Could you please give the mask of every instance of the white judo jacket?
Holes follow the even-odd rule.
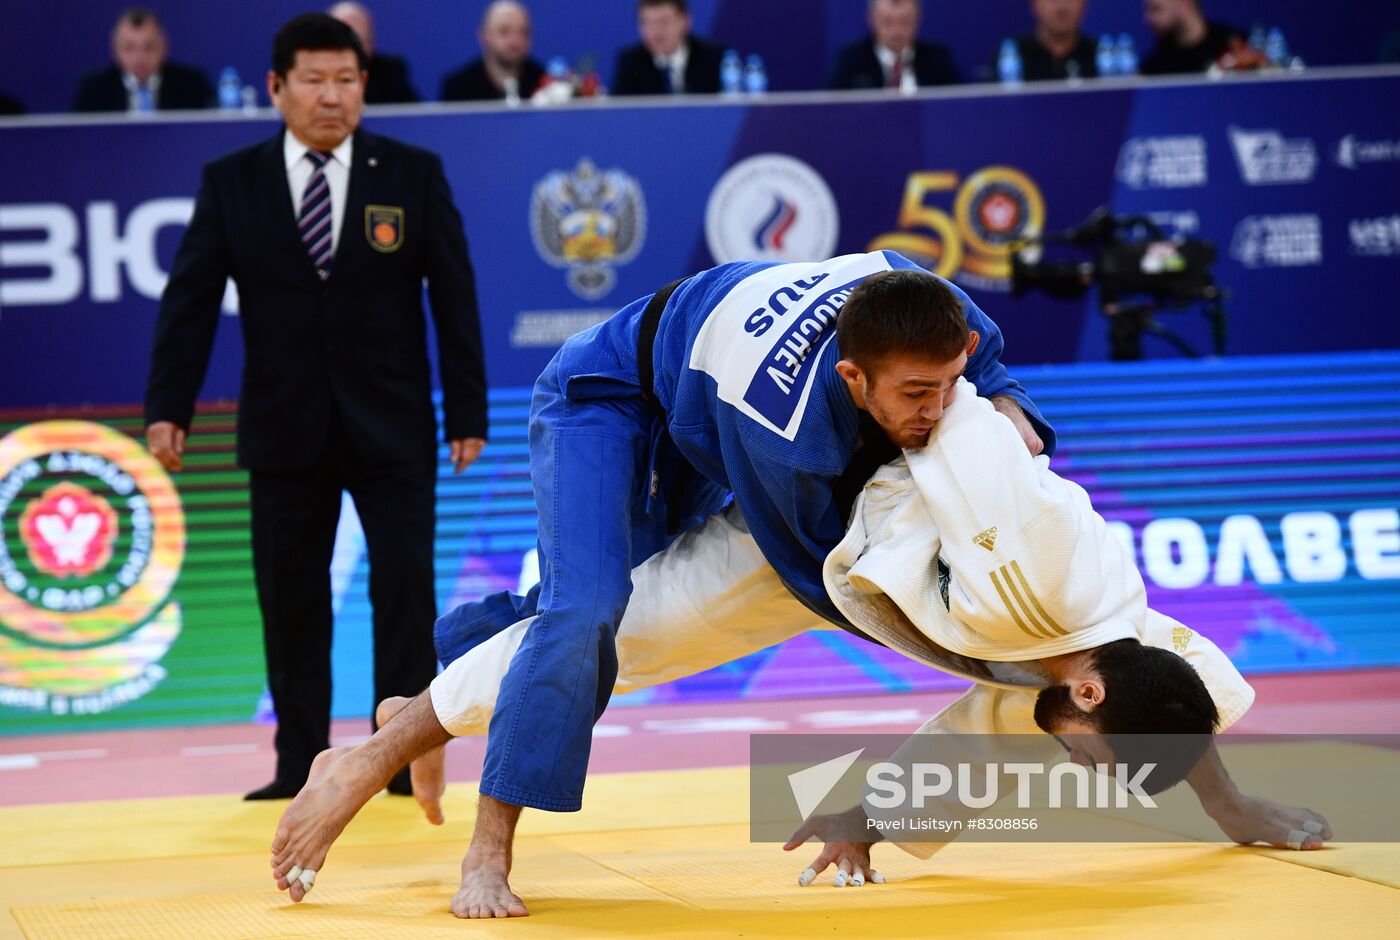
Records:
[[[1038,690],[1049,681],[1036,659],[1085,650],[1125,637],[1179,653],[1197,669],[1216,703],[1223,729],[1238,720],[1253,702],[1253,690],[1221,651],[1206,637],[1147,607],[1145,585],[1129,551],[1114,537],[1082,488],[1050,471],[1048,457],[1031,457],[1013,425],[962,379],[955,398],[945,411],[927,446],[885,466],[868,482],[855,505],[847,535],[825,561],[824,578],[831,597],[847,618],[895,650],[988,687],[1011,691]],[[1011,726],[993,727],[981,722],[944,729],[968,732],[1035,731],[1028,712]]]
[[[954,402],[946,409],[928,445],[884,466],[867,484],[856,502],[847,535],[826,560],[823,579],[841,613],[892,649],[978,684],[924,725],[919,733],[1026,734],[1048,743],[1033,721],[1035,694],[1050,681],[1038,658],[1085,650],[1125,637],[1178,653],[1198,671],[1218,708],[1222,730],[1237,721],[1252,704],[1254,692],[1227,657],[1206,637],[1147,606],[1145,585],[1129,551],[1114,537],[1082,488],[1050,471],[1048,457],[1031,457],[1013,425],[961,379]],[[937,845],[896,843],[925,858]]]

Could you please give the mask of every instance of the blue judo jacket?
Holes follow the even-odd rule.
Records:
[[[844,536],[844,523],[832,489],[856,450],[859,414],[835,365],[841,358],[836,341],[836,316],[853,289],[868,276],[893,269],[919,267],[895,252],[881,251],[810,263],[740,262],[722,265],[691,277],[676,289],[662,314],[653,349],[654,393],[665,417],[659,429],[687,462],[715,487],[732,492],[760,549],[793,594],[822,618],[846,628],[850,626],[828,597],[822,581],[822,561]],[[1004,343],[999,329],[958,286],[948,284],[963,304],[969,325],[982,339],[964,374],[983,396],[1008,395],[1019,403],[1051,453],[1055,435],[1025,391],[999,362]],[[616,373],[588,373],[586,347],[607,344],[612,362],[635,364],[642,314],[650,297],[641,298],[570,344],[579,352],[576,370],[563,363],[571,389],[593,383],[637,383],[635,367]],[[667,473],[652,467],[652,495],[668,486]],[[667,443],[657,440],[654,455]]]

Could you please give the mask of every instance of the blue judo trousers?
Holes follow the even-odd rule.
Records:
[[[608,702],[618,673],[615,636],[631,595],[631,571],[689,526],[720,510],[733,494],[761,550],[791,591],[820,617],[845,626],[822,586],[821,563],[845,531],[831,489],[856,448],[858,413],[833,365],[840,358],[834,340],[836,315],[853,286],[878,271],[917,266],[892,252],[875,252],[813,264],[735,263],[698,274],[679,286],[664,310],[654,345],[654,401],[642,395],[637,350],[646,297],[631,303],[607,321],[567,340],[536,382],[530,416],[531,479],[537,508],[540,583],[523,596],[504,592],[462,606],[440,618],[434,631],[439,658],[445,665],[521,619],[532,618],[502,683],[491,722],[480,792],[504,802],[553,811],[580,810],[593,726]],[[1051,450],[1054,435],[1026,394],[1000,364],[1001,337],[997,327],[955,286],[981,343],[965,374],[984,395],[1014,396]]]

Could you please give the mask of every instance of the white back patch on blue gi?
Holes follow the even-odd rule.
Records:
[[[834,338],[836,317],[855,286],[872,274],[892,269],[883,252],[842,256],[825,262],[784,264],[768,268],[743,280],[711,311],[696,337],[688,366],[716,379],[718,397],[761,425],[790,441],[795,439],[811,393],[817,363],[825,346]]]

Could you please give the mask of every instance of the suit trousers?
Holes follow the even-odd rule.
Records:
[[[332,609],[330,569],[343,492],[349,492],[363,528],[369,560],[369,595],[373,611],[374,701],[364,703],[371,713],[376,703],[389,695],[413,696],[424,689],[437,671],[431,633],[436,613],[433,561],[435,513],[435,468],[431,451],[396,462],[370,461],[361,456],[338,418],[332,417],[324,451],[310,468],[290,470],[253,470],[250,474],[253,558],[263,632],[269,686],[277,718],[278,781],[304,782],[314,756],[330,744]]]

